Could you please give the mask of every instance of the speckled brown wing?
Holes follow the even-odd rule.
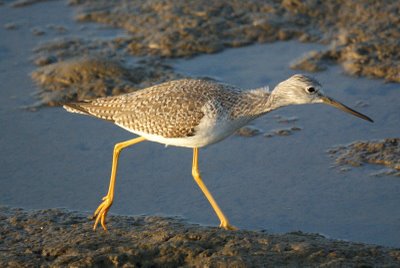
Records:
[[[162,136],[166,138],[173,138],[193,136],[195,133],[195,128],[204,116],[203,108],[206,103],[217,102],[216,105],[221,105],[221,103],[229,104],[232,100],[219,100],[227,97],[226,91],[231,91],[232,87],[205,80],[185,79],[168,82],[128,94],[112,97],[96,99],[87,103],[75,104],[80,107],[72,107],[80,111],[103,119],[112,121],[128,130]],[[208,111],[208,113],[218,113],[217,109]]]
[[[223,92],[231,89],[231,87],[206,80],[184,79],[164,83],[144,90],[130,96],[127,94],[126,105],[118,115],[114,117],[115,123],[131,130],[143,132],[150,134],[162,136],[166,138],[173,138],[186,137],[195,135],[195,129],[204,116],[204,107],[207,103],[208,106],[215,104],[216,108],[221,102],[221,97],[226,96]],[[217,109],[209,109],[206,116],[211,116],[219,112]]]
[[[170,138],[185,137],[194,135],[194,129],[203,117],[202,107],[206,101],[205,95],[201,94],[201,90],[193,90],[193,87],[200,86],[200,83],[193,83],[187,80],[179,80],[180,84],[178,81],[169,82],[149,88],[131,96],[126,96],[126,103],[119,113],[114,117],[115,123],[127,129]]]

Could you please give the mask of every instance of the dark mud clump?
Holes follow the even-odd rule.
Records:
[[[278,123],[283,125],[287,125],[285,127],[281,128],[274,129],[264,134],[264,137],[269,138],[280,136],[280,137],[293,135],[294,133],[302,130],[302,128],[298,126],[296,126],[297,121],[299,121],[299,117],[287,117],[278,114],[274,116],[274,120]]]
[[[31,74],[36,83],[40,85],[43,89],[40,93],[41,98],[47,105],[52,105],[73,100],[77,101],[81,100],[133,91],[135,82],[140,81],[143,75],[139,73],[136,77],[120,62],[96,58],[77,58],[64,61],[58,62],[39,68]]]
[[[156,84],[184,77],[174,72],[171,66],[158,58],[144,58],[133,61],[124,49],[124,41],[120,39],[108,40],[67,37],[65,38],[58,38],[40,45],[34,49],[35,54],[33,60],[36,65],[41,67],[32,72],[31,77],[39,87],[37,95],[40,100],[29,108],[38,107],[43,105],[54,106],[67,102],[71,102],[113,95],[117,95],[130,92]]]
[[[244,137],[251,137],[256,136],[262,133],[262,132],[259,128],[249,125],[241,128],[236,131],[236,135]]]
[[[7,23],[3,25],[4,28],[8,30],[14,30],[18,29],[19,25],[18,24],[14,22],[9,22],[11,23]]]
[[[287,128],[283,128],[274,130],[265,134],[264,133],[264,137],[270,138],[276,136],[288,136],[294,134],[294,132],[296,132],[302,130],[300,127],[298,127],[292,126],[294,127]]]
[[[79,57],[106,58],[116,60],[121,60],[128,56],[124,49],[126,45],[124,40],[120,38],[116,38],[111,41],[95,38],[63,37],[65,38],[57,38],[42,44],[41,44],[34,49],[34,61],[36,65],[41,66],[57,61],[67,60],[73,58]],[[51,62],[46,61],[47,58],[52,58]]]
[[[390,138],[378,141],[355,142],[346,146],[341,146],[331,149],[327,152],[336,158],[336,163],[339,165],[361,166],[366,163],[371,164],[382,165],[389,169],[381,173],[390,174],[400,176],[400,138]]]
[[[152,217],[135,217],[109,216],[109,233],[101,230],[93,231],[91,223],[81,214],[58,209],[52,209],[28,212],[23,210],[0,207],[0,267],[7,267],[183,267],[253,267],[298,266],[351,267],[398,267],[400,263],[400,250],[362,244],[331,240],[317,234],[308,234],[299,232],[275,235],[251,231],[226,231],[221,229],[188,224],[176,218]]]
[[[94,21],[125,29],[132,35],[126,39],[128,51],[134,55],[155,55],[163,57],[187,57],[202,53],[214,53],[228,47],[236,47],[261,42],[295,39],[305,42],[319,42],[329,46],[324,51],[315,51],[291,66],[312,71],[324,70],[326,63],[339,62],[349,74],[383,78],[389,81],[400,82],[400,30],[400,16],[397,1],[371,1],[349,0],[333,1],[295,0],[273,1],[234,1],[228,0],[208,2],[204,0],[192,2],[182,0],[176,1],[166,1],[162,0],[148,1],[110,2],[106,0],[70,0],[70,3],[81,8],[77,17],[78,21]]]
[[[149,60],[141,60],[132,67],[120,61],[107,59],[99,57],[84,57],[82,58],[74,58],[67,60],[53,63],[39,68],[31,74],[33,80],[39,85],[41,89],[38,93],[40,101],[35,105],[38,106],[45,104],[50,106],[59,105],[66,102],[77,101],[120,94],[134,91],[140,88],[146,87],[152,84],[169,80],[180,76],[173,72],[169,66]]]

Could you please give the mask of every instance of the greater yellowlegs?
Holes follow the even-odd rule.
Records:
[[[235,229],[228,220],[201,179],[198,164],[198,154],[199,148],[221,141],[252,120],[280,107],[297,104],[324,103],[335,107],[368,121],[373,122],[370,118],[324,95],[319,82],[312,78],[304,75],[295,75],[278,84],[272,92],[265,88],[245,90],[229,85],[206,80],[194,79],[185,79],[167,82],[128,94],[91,100],[79,103],[64,104],[66,111],[89,115],[110,121],[140,137],[116,144],[114,148],[110,183],[108,192],[94,214],[94,230],[100,222],[105,231],[106,229],[106,216],[113,202],[114,190],[119,154],[122,149],[140,142],[147,140],[170,145],[193,148],[193,157],[192,174],[196,182],[210,203],[221,222],[220,227],[231,230]]]

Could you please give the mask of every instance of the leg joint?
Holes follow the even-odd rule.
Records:
[[[118,143],[116,144],[115,144],[114,148],[114,152],[119,154],[122,150],[123,149],[126,147],[122,145],[124,144],[122,143]]]
[[[192,176],[196,178],[200,177],[200,173],[198,169],[193,168],[192,171]]]
[[[145,140],[143,137],[139,137],[137,138],[123,142],[122,142],[115,144],[114,148],[114,152],[118,154],[125,148],[133,145],[137,143],[141,142]]]

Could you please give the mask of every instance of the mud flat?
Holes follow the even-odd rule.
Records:
[[[367,245],[328,239],[320,235],[297,232],[272,235],[264,232],[244,231],[227,231],[212,227],[207,227],[185,223],[182,219],[173,218],[136,216],[138,217],[114,216],[109,217],[109,232],[98,230],[94,232],[91,224],[83,214],[57,209],[30,211],[0,207],[0,236],[0,266],[5,267],[62,267],[66,266],[83,267],[101,266],[106,267],[197,267],[302,266],[322,266],[326,267],[351,266],[375,266],[398,267],[400,263],[400,250],[371,245]]]
[[[149,86],[157,82],[162,82],[178,78],[182,76],[173,72],[169,66],[157,61],[147,60],[142,60],[133,65],[127,65],[121,61],[103,58],[98,56],[94,57],[86,56],[88,57],[73,58],[53,63],[39,68],[31,74],[32,79],[42,88],[37,94],[40,100],[35,106],[40,106],[45,104],[51,106],[55,106],[66,102],[77,101],[131,92],[144,87]]]
[[[194,3],[185,1],[153,1],[149,2],[137,1],[111,3],[105,0],[100,1],[88,0],[71,0],[70,3],[81,8],[76,18],[80,21],[92,21],[107,24],[127,30],[132,35],[126,38],[127,50],[134,55],[155,55],[163,57],[187,57],[202,53],[215,53],[227,47],[236,47],[256,43],[295,39],[305,42],[317,42],[329,45],[324,51],[314,51],[291,66],[291,67],[312,71],[323,70],[325,64],[332,62],[340,63],[348,74],[382,78],[391,81],[400,82],[399,67],[400,55],[399,51],[400,33],[398,29],[400,25],[399,9],[396,1],[332,1],[313,1],[285,0],[280,2],[272,1],[220,1],[211,3],[203,0]]]
[[[400,82],[400,31],[400,18],[397,3],[380,1],[364,3],[364,1],[324,1],[320,3],[311,0],[307,1],[285,0],[280,3],[272,1],[221,1],[210,3],[204,0],[193,3],[185,1],[139,1],[119,2],[84,0],[72,0],[68,2],[76,9],[78,22],[94,22],[108,25],[125,30],[125,34],[109,38],[77,37],[68,36],[62,39],[55,39],[35,48],[35,62],[40,68],[31,76],[40,86],[39,96],[44,104],[53,105],[61,99],[65,101],[76,101],[86,97],[99,97],[105,95],[114,95],[134,90],[107,85],[97,79],[102,92],[86,94],[94,90],[93,82],[75,83],[82,81],[70,80],[64,88],[52,76],[60,73],[56,71],[48,72],[49,69],[65,68],[65,64],[57,65],[57,63],[84,56],[96,59],[115,61],[135,56],[152,58],[151,64],[141,64],[140,68],[149,72],[148,76],[138,75],[141,81],[134,89],[180,77],[171,70],[159,67],[169,65],[165,61],[171,58],[191,57],[199,54],[219,52],[226,48],[243,46],[252,44],[295,39],[304,42],[318,42],[326,45],[325,49],[312,51],[290,64],[291,68],[313,72],[324,70],[329,64],[336,63],[341,64],[347,74],[380,78],[393,82]],[[90,68],[86,61],[75,61],[74,65],[79,68]],[[43,75],[38,80],[38,73],[47,72],[48,78],[44,84]],[[45,69],[41,66],[55,64]],[[71,92],[70,87],[76,88],[76,92]],[[137,70],[129,70],[134,76]],[[156,59],[158,68],[153,67]],[[50,86],[52,94],[48,94]],[[79,63],[85,66],[79,67]]]
[[[374,141],[367,141],[355,142],[345,146],[341,146],[333,148],[328,151],[336,160],[336,163],[341,166],[346,165],[358,167],[367,164],[381,165],[387,168],[373,175],[391,175],[400,176],[400,138],[389,138],[384,140]]]

